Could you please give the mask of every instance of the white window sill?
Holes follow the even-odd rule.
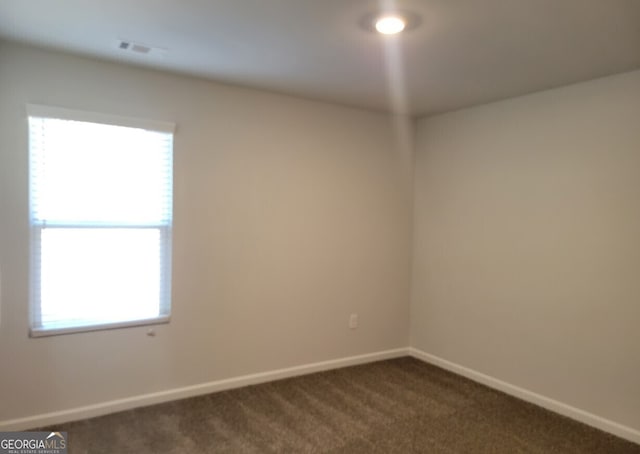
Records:
[[[165,324],[170,322],[170,316],[162,316],[149,319],[135,320],[131,321],[90,325],[86,326],[76,326],[61,328],[31,328],[29,335],[32,338],[44,337],[68,334],[107,330],[150,325]]]

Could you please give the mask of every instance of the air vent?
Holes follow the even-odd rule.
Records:
[[[151,48],[149,47],[137,44],[135,44],[131,47],[131,51],[134,52],[144,54],[148,54],[151,50]]]
[[[128,40],[117,40],[116,44],[116,48],[125,53],[146,56],[162,57],[166,53],[166,49],[163,49],[146,45]]]

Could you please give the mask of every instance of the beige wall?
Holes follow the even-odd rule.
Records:
[[[0,421],[252,373],[406,346],[408,341],[411,187],[411,149],[397,146],[394,125],[386,115],[212,83],[206,81],[91,60],[6,43],[0,47],[0,331]],[[173,311],[172,323],[157,327],[157,338],[146,337],[144,327],[33,339],[28,338],[28,223],[26,102],[176,122]],[[355,311],[361,316],[358,330],[347,329],[348,315]]]
[[[639,71],[420,120],[417,127],[413,288],[411,314],[411,342],[414,347],[455,363],[640,430],[640,76]]]
[[[66,409],[247,374],[407,346],[408,341],[412,201],[410,188],[412,165],[411,133],[388,116],[0,42],[0,379],[0,421]],[[640,428],[640,329],[640,177],[640,71],[421,120],[418,124],[415,177],[413,292],[411,304],[411,345],[423,351],[631,427]],[[145,327],[34,339],[28,339],[28,263],[26,102],[176,122],[173,321],[157,328],[156,338],[145,337]],[[360,326],[355,332],[346,328],[349,313],[360,313]]]

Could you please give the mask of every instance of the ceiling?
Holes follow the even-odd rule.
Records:
[[[372,109],[423,115],[452,110],[607,75],[640,68],[640,0],[55,0],[0,0],[0,37],[79,53],[205,77],[215,80]],[[376,35],[359,24],[364,16],[378,10],[396,8],[419,14],[421,25],[397,37]],[[118,50],[115,44],[119,38],[166,50],[162,56],[146,56]]]

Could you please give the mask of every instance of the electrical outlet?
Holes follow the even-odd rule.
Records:
[[[356,313],[354,313],[350,315],[348,325],[350,329],[356,329],[358,326],[358,314]]]

